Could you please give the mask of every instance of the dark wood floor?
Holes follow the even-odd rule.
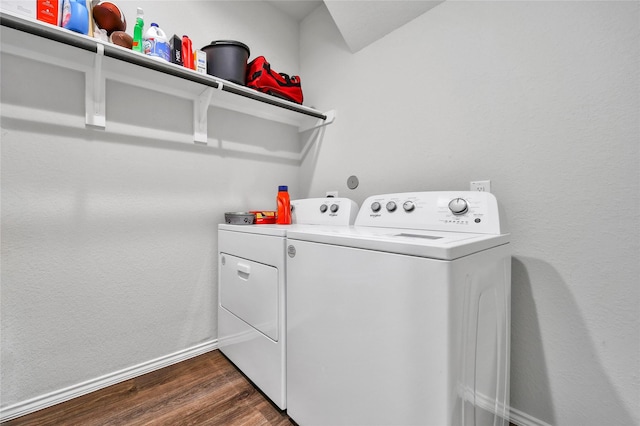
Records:
[[[279,426],[294,425],[292,421],[251,384],[218,350],[194,358],[144,375],[1,424],[6,426],[29,425],[223,425],[275,425]]]
[[[216,350],[191,359],[144,375],[4,423],[1,426],[35,426],[54,425],[58,426],[141,425],[222,425],[255,426],[264,425],[287,426],[296,424],[274,405],[241,373],[217,350]]]

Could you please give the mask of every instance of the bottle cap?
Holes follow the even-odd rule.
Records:
[[[278,191],[288,191],[288,186],[279,186],[278,189]]]
[[[154,27],[158,27],[158,24],[156,23],[151,23],[151,26]]]

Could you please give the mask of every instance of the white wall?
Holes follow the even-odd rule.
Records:
[[[640,215],[639,134],[639,2],[477,2],[447,1],[357,53],[351,55],[325,7],[317,10],[301,24],[301,72],[307,101],[320,109],[336,108],[337,120],[327,128],[322,144],[303,163],[304,195],[318,196],[335,189],[361,203],[367,195],[387,192],[468,188],[470,180],[491,179],[494,193],[504,206],[511,226],[513,255],[512,341],[512,404],[518,423],[563,425],[628,425],[640,423],[639,225]],[[360,178],[361,186],[353,192],[346,188],[347,177],[353,173]]]
[[[1,200],[2,210],[1,327],[1,408],[22,407],[29,402],[106,376],[207,343],[215,343],[217,304],[217,224],[224,221],[224,211],[274,210],[278,184],[290,184],[292,198],[298,197],[298,162],[279,158],[278,153],[300,153],[298,129],[214,108],[209,109],[209,148],[193,144],[193,104],[185,99],[127,85],[116,80],[107,80],[107,130],[93,129],[84,125],[84,74],[1,52]],[[147,13],[169,16],[175,27],[203,26],[204,19],[215,30],[190,31],[194,40],[237,38],[298,70],[298,24],[265,3],[180,2],[180,9],[189,13],[175,13],[174,2],[156,2],[145,7]],[[267,15],[270,25],[253,26]],[[130,125],[143,130],[129,134]],[[130,65],[127,72],[143,72]]]

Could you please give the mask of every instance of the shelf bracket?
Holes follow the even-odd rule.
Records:
[[[207,118],[207,112],[213,96],[214,88],[208,86],[194,101],[194,142],[207,143],[208,139]],[[222,84],[220,83],[217,90],[222,90]]]
[[[86,125],[104,128],[106,127],[106,101],[105,97],[106,87],[106,81],[103,72],[104,45],[100,43],[96,43],[97,51],[94,60],[94,65],[92,69],[85,72],[85,121]]]
[[[336,114],[336,110],[331,110],[324,113],[327,119],[316,119],[315,122],[307,122],[300,125],[298,129],[299,133],[305,132],[306,131],[315,129],[331,124],[335,120]]]

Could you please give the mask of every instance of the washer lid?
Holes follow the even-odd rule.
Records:
[[[445,260],[451,260],[507,243],[509,242],[509,234],[493,235],[469,233],[418,230],[399,228],[381,228],[354,226],[349,228],[327,227],[321,227],[313,229],[298,229],[289,231],[287,235],[289,240],[299,240],[393,253]]]

